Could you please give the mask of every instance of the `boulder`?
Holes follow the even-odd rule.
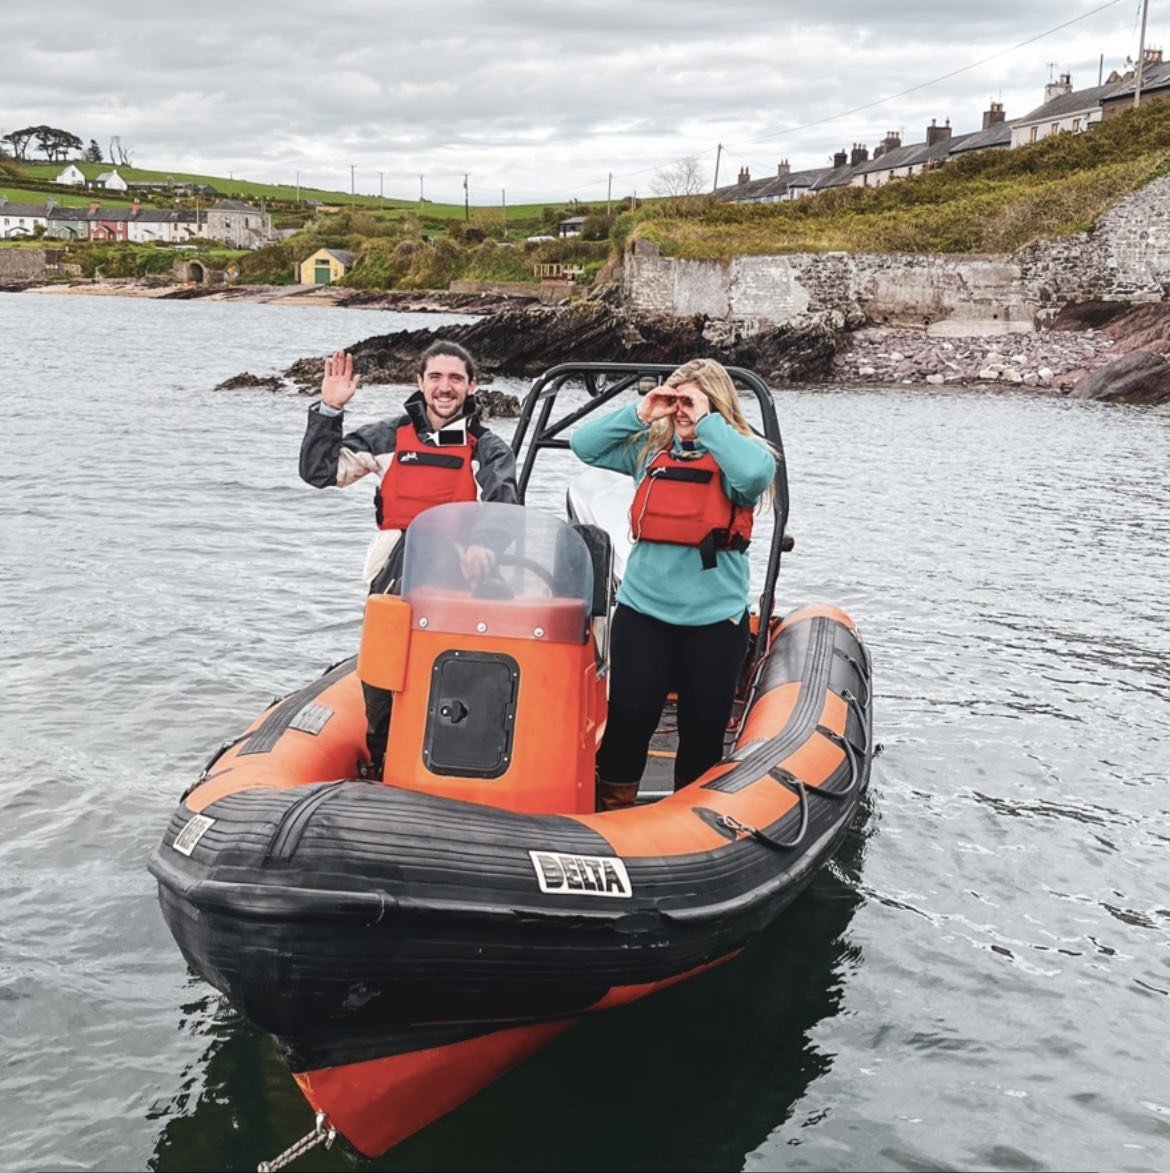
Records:
[[[257,388],[272,391],[282,390],[283,380],[275,376],[256,376],[247,371],[227,379],[216,386],[215,390],[255,389]]]
[[[1170,402],[1170,362],[1160,354],[1138,350],[1123,355],[1088,373],[1075,384],[1070,393],[1071,398],[1130,403],[1151,404]]]

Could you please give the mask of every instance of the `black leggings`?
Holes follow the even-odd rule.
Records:
[[[669,692],[677,692],[678,744],[674,775],[676,789],[694,780],[722,757],[724,736],[749,640],[749,624],[746,610],[741,620],[696,626],[666,624],[619,603],[612,623],[609,710],[607,726],[597,755],[598,777],[605,782],[627,783],[640,781],[645,766],[648,748]]]

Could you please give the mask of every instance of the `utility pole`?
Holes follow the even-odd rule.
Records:
[[[418,175],[420,186],[419,204],[421,209],[424,202],[424,175],[420,173]]]
[[[469,222],[469,177],[467,173],[465,173],[463,179],[463,184],[465,195],[465,222]]]
[[[1144,67],[1145,43],[1148,9],[1149,0],[1143,0],[1139,53],[1136,67],[1135,78],[1134,109],[1140,107],[1141,91]]]
[[[351,174],[351,204],[355,203],[355,180],[354,176],[355,172],[355,166],[351,164],[350,166]]]
[[[506,203],[505,189],[501,189],[501,201],[503,220],[503,239],[507,240],[507,234]]]
[[[379,199],[380,203],[384,202],[384,184],[383,179],[384,175],[383,171],[379,171]]]
[[[717,146],[717,154],[714,172],[713,193],[717,190],[719,170],[722,149],[722,145],[720,142]]]
[[[608,220],[611,214],[612,184],[612,172],[609,172],[608,176],[607,193],[607,206],[606,215]]]
[[[296,171],[296,201],[299,205],[301,201],[300,190],[300,172]]]

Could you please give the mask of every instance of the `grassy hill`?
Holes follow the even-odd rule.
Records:
[[[1056,237],[1086,230],[1106,210],[1138,188],[1170,170],[1170,104],[1153,104],[1100,123],[1084,134],[1059,134],[1022,149],[976,152],[935,171],[874,188],[846,187],[787,203],[746,205],[719,203],[708,197],[660,201],[619,219],[614,235],[619,244],[639,237],[654,242],[665,255],[696,258],[726,258],[733,255],[817,251],[900,253],[1007,253],[1035,239]]]
[[[223,198],[234,198],[256,203],[262,200],[279,204],[293,204],[311,201],[334,209],[360,209],[367,212],[381,212],[393,217],[418,214],[444,219],[464,218],[463,204],[442,204],[387,198],[305,186],[259,183],[233,177],[117,166],[118,174],[128,183],[189,183],[210,185]],[[50,183],[65,164],[59,163],[28,162],[20,164],[30,179]],[[506,207],[508,222],[517,224],[540,219],[542,205],[527,204]],[[84,173],[88,182],[113,168],[113,164],[76,162],[76,166]],[[471,208],[472,212],[501,214],[501,207],[497,204]],[[112,205],[125,193],[111,193],[101,198]]]

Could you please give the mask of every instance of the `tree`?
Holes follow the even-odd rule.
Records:
[[[702,167],[696,157],[690,156],[657,170],[651,184],[651,189],[657,196],[686,196],[702,194],[706,189],[706,182]]]
[[[102,163],[104,159],[102,151],[99,145],[92,137],[88,147],[85,151],[83,157],[85,161],[95,163]]]
[[[43,125],[33,128],[39,149],[49,161],[61,161],[67,159],[72,152],[81,150],[82,140],[74,134],[66,130]]]
[[[6,142],[11,145],[13,156],[20,161],[26,159],[27,146],[35,136],[39,127],[28,127],[21,130],[14,131],[4,136],[0,141]]]
[[[121,143],[120,136],[113,136],[110,141],[110,148],[109,153],[111,162],[123,166],[132,166],[132,159],[133,151],[129,149],[124,148]]]

